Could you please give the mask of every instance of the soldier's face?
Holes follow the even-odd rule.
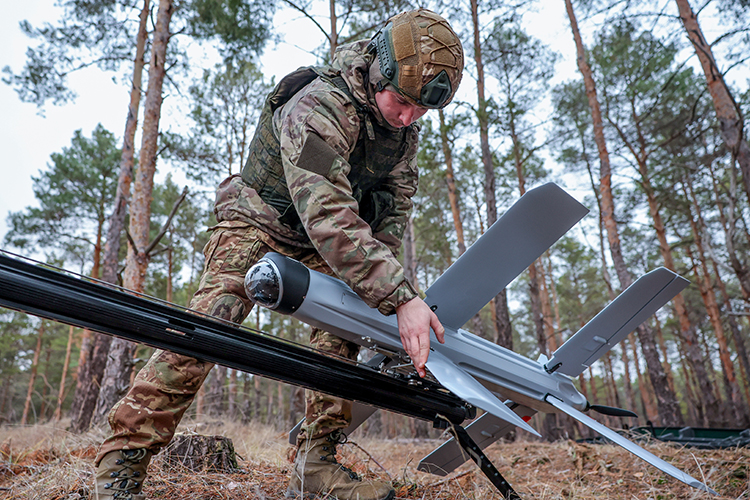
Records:
[[[423,116],[428,110],[428,109],[409,102],[398,93],[387,89],[384,89],[374,95],[379,109],[385,120],[392,126],[398,128],[409,126]]]

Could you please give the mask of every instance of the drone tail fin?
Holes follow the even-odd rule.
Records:
[[[575,378],[590,365],[601,357],[665,304],[684,289],[689,283],[686,279],[665,268],[661,267],[643,275],[560,347],[546,364],[548,370],[567,375]]]

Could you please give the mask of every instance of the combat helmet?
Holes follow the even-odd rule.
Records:
[[[426,8],[401,13],[389,19],[385,27],[375,35],[369,45],[369,49],[377,53],[382,81],[374,82],[379,92],[389,84],[410,101],[425,108],[441,108],[448,104],[455,94],[461,79],[464,63],[462,46],[458,37],[444,18]]]

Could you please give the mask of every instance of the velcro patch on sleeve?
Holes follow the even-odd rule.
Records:
[[[298,166],[303,169],[326,177],[328,178],[332,167],[336,159],[340,157],[332,147],[318,135],[313,132],[308,135],[299,157],[298,162]]]

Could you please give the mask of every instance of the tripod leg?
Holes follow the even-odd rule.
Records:
[[[464,428],[458,425],[454,425],[450,427],[451,433],[455,436],[457,441],[460,445],[478,466],[483,473],[498,490],[506,500],[520,500],[521,498],[499,472],[480,448],[469,435]]]

